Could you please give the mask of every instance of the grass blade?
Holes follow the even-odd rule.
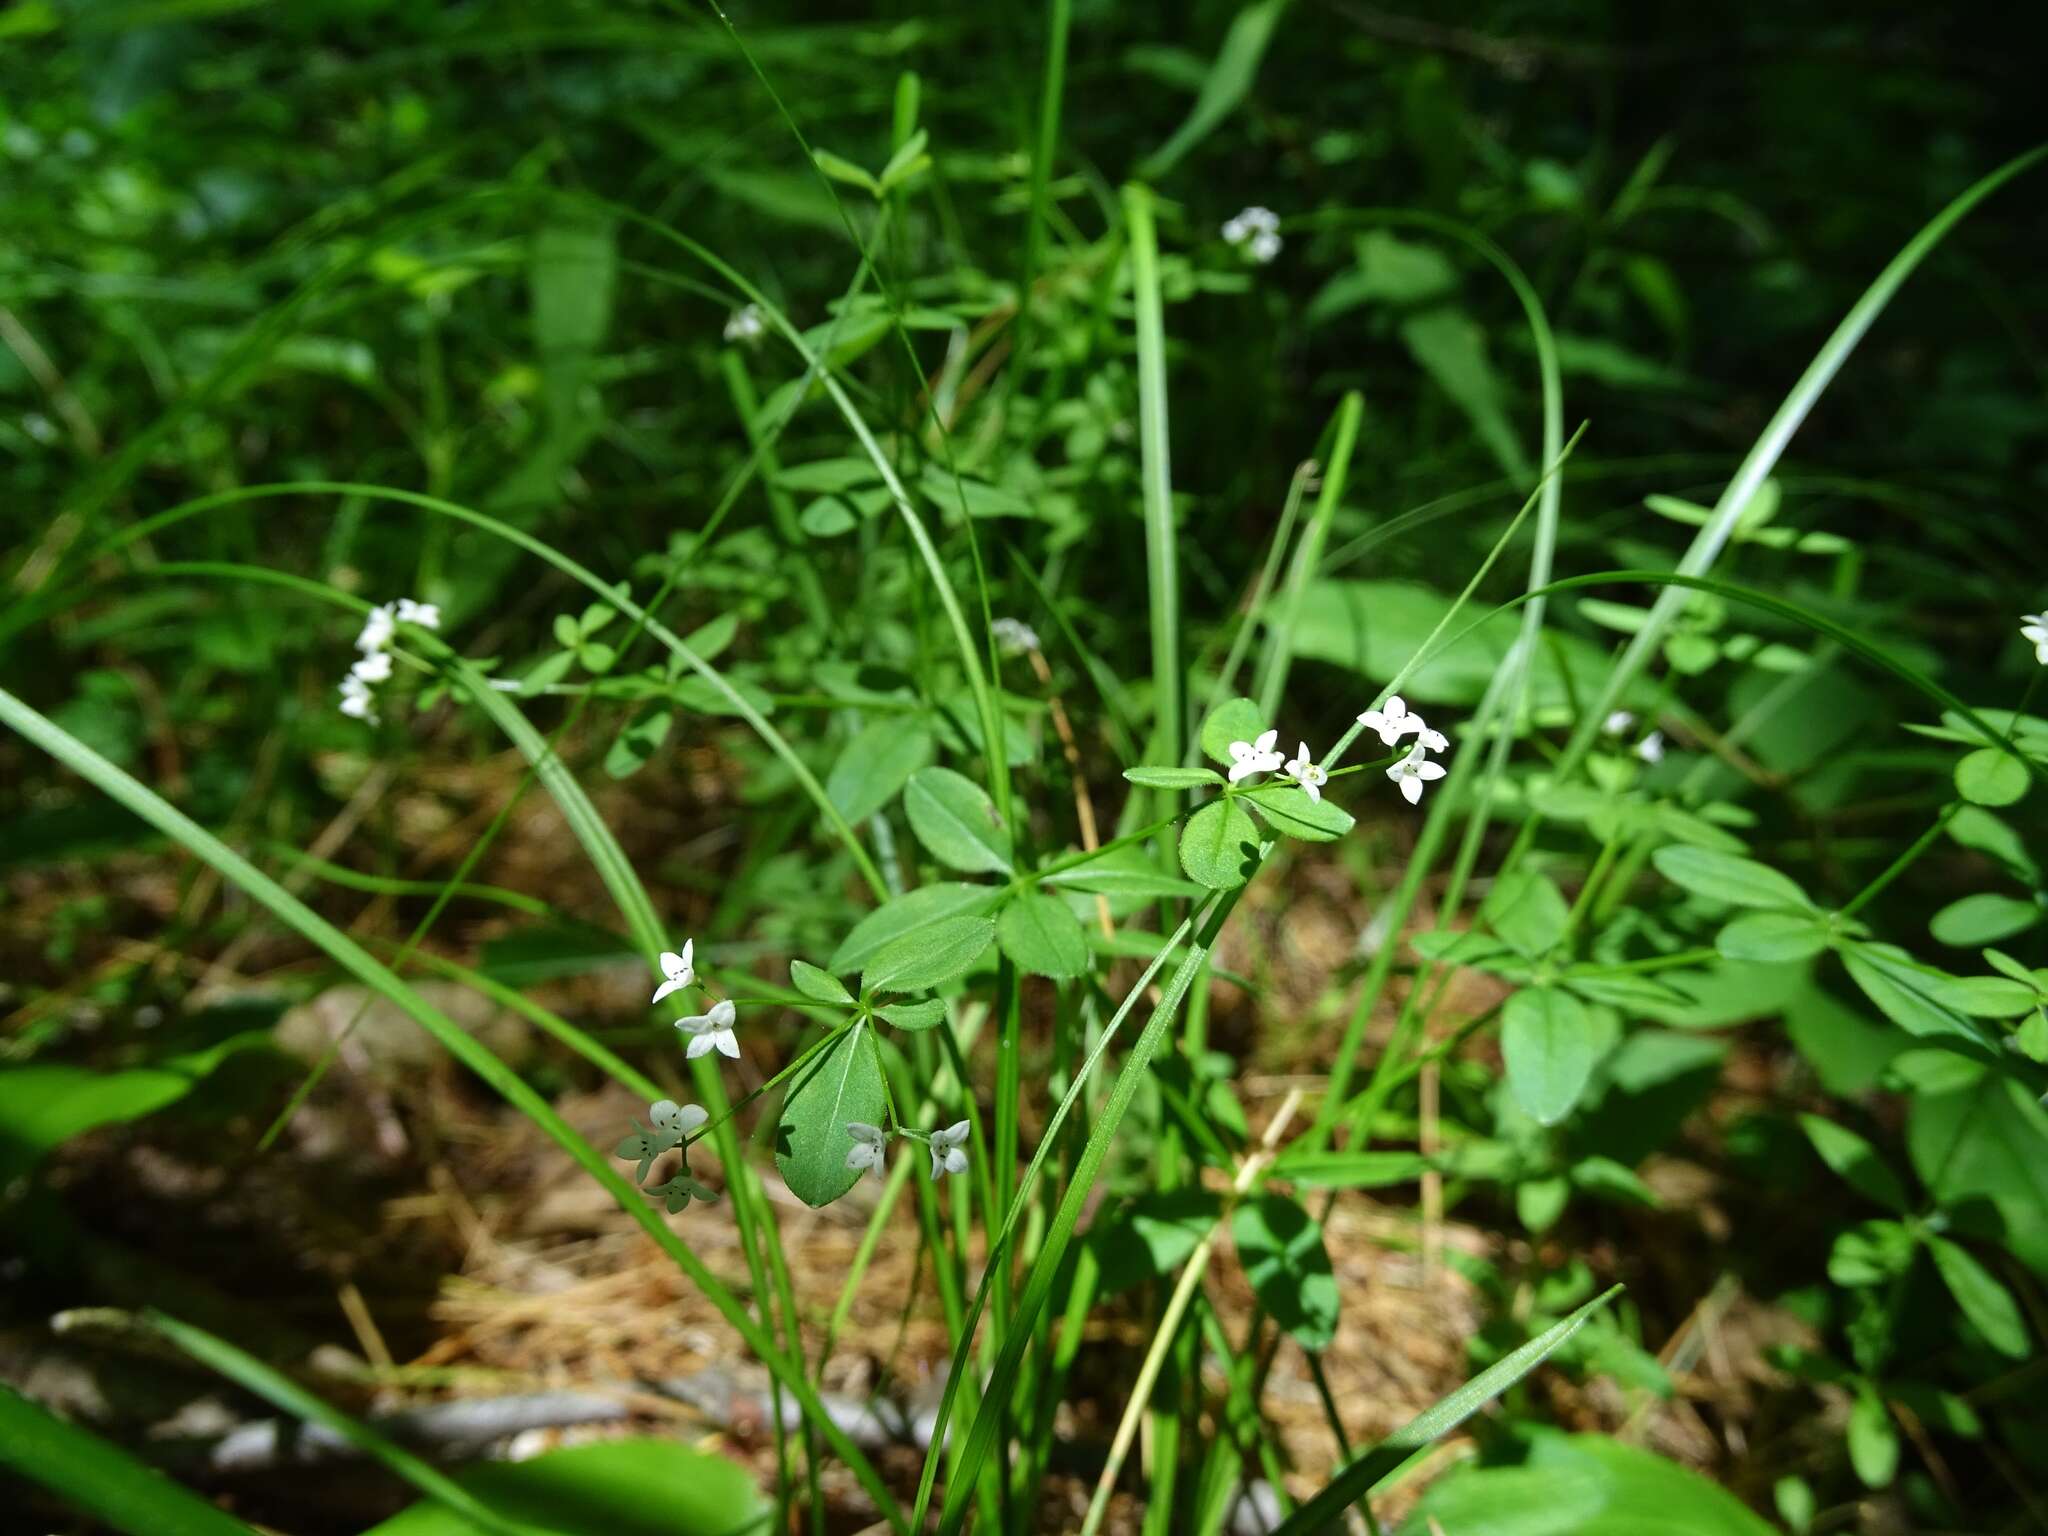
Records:
[[[250,1528],[93,1433],[65,1422],[9,1386],[0,1383],[0,1464],[43,1486],[126,1536],[255,1536]]]

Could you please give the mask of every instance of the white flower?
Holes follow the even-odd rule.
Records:
[[[684,1136],[694,1134],[709,1118],[707,1111],[694,1104],[679,1105],[675,1101],[664,1099],[654,1103],[650,1108],[649,1121],[656,1129]]]
[[[961,1174],[968,1169],[968,1155],[964,1145],[969,1135],[970,1123],[964,1120],[946,1128],[934,1130],[928,1139],[932,1161],[932,1177],[936,1180],[946,1173]]]
[[[375,724],[378,718],[374,709],[374,704],[369,685],[352,673],[343,678],[340,688],[342,699],[339,708],[343,714]]]
[[[1424,726],[1417,732],[1417,744],[1426,750],[1440,754],[1447,752],[1449,744],[1448,739],[1442,732]]]
[[[752,343],[764,335],[765,327],[759,305],[748,303],[731,314],[724,328],[724,340]]]
[[[1279,254],[1283,243],[1280,236],[1269,231],[1262,231],[1253,235],[1246,248],[1254,261],[1262,265],[1271,263]]]
[[[714,1050],[736,1060],[740,1054],[733,1028],[736,1020],[736,1008],[729,999],[716,1002],[707,1014],[682,1018],[676,1021],[676,1028],[690,1037],[686,1052],[686,1059],[695,1059]]]
[[[657,1003],[670,994],[691,985],[694,979],[693,959],[694,939],[686,941],[680,954],[664,951],[660,956],[660,966],[665,979],[653,996],[652,1002]]]
[[[1258,234],[1277,234],[1280,220],[1270,209],[1254,205],[1242,210],[1222,226],[1222,235],[1225,241],[1234,246],[1242,245]]]
[[[1007,654],[1019,654],[1040,649],[1039,637],[1031,627],[1019,620],[1009,617],[999,617],[991,622],[991,631],[999,646]]]
[[[1635,723],[1636,717],[1632,712],[1625,710],[1616,710],[1608,715],[1603,724],[1603,731],[1609,735],[1618,736],[1627,732]]]
[[[440,611],[437,604],[423,603],[407,598],[399,598],[396,603],[396,619],[401,622],[413,623],[430,630],[437,630],[440,626]]]
[[[1422,796],[1424,782],[1444,778],[1446,770],[1439,764],[1426,760],[1422,743],[1418,742],[1411,749],[1408,756],[1386,769],[1387,777],[1398,785],[1402,795],[1411,805],[1418,804]]]
[[[1653,765],[1661,762],[1665,754],[1665,743],[1661,731],[1653,731],[1639,743],[1635,750],[1635,755],[1645,763]]]
[[[1277,729],[1267,729],[1252,742],[1240,741],[1230,743],[1228,749],[1233,765],[1226,776],[1233,785],[1254,774],[1278,770],[1283,764],[1282,754],[1276,749]]]
[[[1303,792],[1313,801],[1319,802],[1321,797],[1321,786],[1327,782],[1328,773],[1312,759],[1306,744],[1299,742],[1297,756],[1285,764],[1285,772],[1296,780]]]
[[[1382,709],[1372,709],[1361,713],[1357,718],[1359,724],[1378,733],[1384,745],[1395,746],[1404,735],[1424,732],[1427,726],[1421,716],[1411,713],[1401,697],[1395,694],[1387,699]]]
[[[2037,662],[2048,666],[2048,611],[2034,614],[2024,615],[2021,630],[2022,635],[2035,646]]]
[[[395,633],[394,604],[384,604],[370,610],[365,619],[364,625],[356,641],[356,648],[366,653],[374,653],[382,650],[389,645]]]
[[[879,1178],[885,1173],[887,1133],[880,1127],[860,1122],[848,1122],[845,1128],[854,1143],[847,1155],[846,1166],[864,1172],[871,1168]]]
[[[388,681],[392,674],[393,664],[390,654],[384,651],[376,651],[364,655],[351,666],[351,675],[365,684],[373,684]]]

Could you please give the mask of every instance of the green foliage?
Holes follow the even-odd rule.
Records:
[[[92,1286],[50,1240],[97,1210],[78,1168],[172,1135],[272,1157],[329,1064],[283,1086],[263,1032],[214,1030],[195,1001],[228,978],[287,1000],[338,967],[418,1026],[609,1192],[774,1382],[774,1502],[732,1465],[667,1443],[621,1442],[447,1476],[230,1343],[165,1320],[158,1332],[285,1413],[328,1426],[433,1496],[380,1531],[1014,1527],[1051,1505],[1071,1391],[1146,1446],[1146,1532],[1223,1530],[1247,1481],[1292,1476],[1267,1394],[1322,1350],[1384,1241],[1346,1218],[1361,1196],[1485,1229],[1487,1260],[1450,1245],[1480,1310],[1467,1383],[1340,1469],[1281,1529],[1330,1529],[1412,1455],[1500,1397],[1477,1456],[1427,1487],[1404,1532],[1761,1532],[1734,1496],[1619,1440],[1547,1431],[1538,1365],[1608,1384],[1573,1396],[1614,1431],[1664,1410],[1667,1351],[1718,1306],[1705,1270],[1639,1263],[1646,1242],[1685,1247],[1700,1206],[1649,1160],[1708,1169],[1726,1269],[1801,1332],[1764,1411],[1836,1429],[1730,1440],[1726,1482],[1806,1530],[1864,1497],[1932,1530],[2022,1523],[2040,1416],[2004,1376],[2036,1353],[2048,1259],[2048,980],[2038,579],[2039,377],[2022,339],[2048,297],[2026,220],[2041,156],[2021,156],[2035,27],[1971,54],[1925,17],[1875,36],[1861,13],[1662,16],[1653,49],[1600,15],[1476,12],[1450,27],[1256,0],[1160,20],[1134,6],[819,21],[801,5],[742,17],[313,4],[15,8],[0,17],[0,152],[14,172],[0,267],[0,446],[10,465],[0,604],[0,1215],[28,1305]],[[921,1466],[862,1452],[820,1396],[857,1289],[892,1220],[916,1229],[911,1367],[946,1381]],[[110,1527],[210,1533],[240,1526],[0,1388],[0,1456]],[[638,955],[650,978],[699,945],[659,1016],[569,1022],[553,990]],[[797,1199],[866,1223],[834,1308],[775,1219],[768,1162]],[[546,1037],[515,1065],[403,980],[419,967],[483,993]],[[647,1104],[603,1157],[555,1107],[607,1077]],[[1684,60],[1743,57],[1745,108],[1638,87]],[[733,1008],[743,1062],[677,1056],[668,1019]],[[1125,1401],[1075,1354],[1136,1318],[1143,1375]],[[1357,713],[1399,695],[1431,725],[1385,741]],[[1386,770],[1423,743],[1444,776],[1407,802]],[[1227,774],[1268,733],[1318,766]],[[1206,1267],[1227,1232],[1256,1306]],[[1236,238],[1247,204],[1273,211],[1271,243]],[[1133,1476],[1115,1453],[1084,1526]],[[1604,1311],[1614,1274],[1651,1282]]]
[[[741,1467],[720,1456],[663,1440],[625,1439],[559,1449],[518,1463],[480,1465],[459,1476],[458,1482],[483,1505],[506,1518],[565,1536],[730,1536],[770,1517],[770,1506]],[[480,1528],[447,1507],[424,1501],[367,1531],[364,1536],[475,1536]]]

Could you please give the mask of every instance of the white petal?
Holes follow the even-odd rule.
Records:
[[[713,1005],[707,1017],[720,1028],[730,1028],[736,1020],[736,1007],[730,999],[722,999]]]
[[[1252,743],[1244,741],[1236,741],[1229,744],[1228,750],[1233,762],[1242,762],[1254,756],[1256,751]]]
[[[944,1165],[947,1171],[956,1174],[964,1173],[969,1165],[968,1153],[963,1149],[958,1147],[952,1147],[944,1154]]]
[[[651,1000],[652,1003],[659,1003],[667,996],[686,987],[688,982],[681,979],[671,979],[665,981],[658,987]]]
[[[1400,790],[1404,798],[1412,805],[1419,803],[1423,792],[1423,784],[1418,777],[1403,775],[1400,784]]]
[[[1319,783],[1314,780],[1305,778],[1300,781],[1300,787],[1303,793],[1314,802],[1319,802],[1321,797],[1321,789]]]
[[[1418,736],[1418,742],[1429,750],[1441,753],[1448,750],[1448,741],[1442,732],[1431,730],[1422,730]]]
[[[1367,710],[1357,715],[1357,722],[1365,728],[1377,731],[1382,728],[1385,723],[1385,715],[1378,710]]]
[[[686,1048],[686,1059],[694,1060],[708,1053],[714,1048],[712,1035],[705,1033],[692,1034]]]
[[[1400,719],[1408,713],[1407,705],[1401,696],[1393,695],[1386,701],[1385,710],[1389,719]]]
[[[1441,765],[1423,760],[1418,760],[1411,766],[1411,774],[1416,779],[1432,781],[1443,778],[1446,771]]]
[[[1271,754],[1277,742],[1277,727],[1265,731],[1258,736],[1253,744],[1254,749],[1261,755]]]
[[[741,1053],[734,1034],[729,1028],[715,1032],[707,1037],[719,1052],[732,1059],[738,1060]]]
[[[709,1120],[708,1111],[695,1104],[685,1104],[680,1107],[676,1121],[685,1134],[693,1134]]]

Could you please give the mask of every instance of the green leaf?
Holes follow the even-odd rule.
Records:
[[[2002,806],[2014,803],[2024,797],[2030,785],[2031,776],[2024,762],[2017,756],[2000,748],[1986,747],[1969,753],[1958,762],[1954,774],[1957,791],[1964,799],[1980,806]]]
[[[1349,832],[1356,822],[1350,814],[1326,799],[1313,800],[1298,786],[1287,785],[1262,789],[1239,797],[1240,804],[1249,804],[1276,832],[1305,841],[1322,842],[1333,841]]]
[[[933,1028],[945,1021],[947,1010],[944,999],[934,998],[914,1003],[896,1003],[875,1009],[879,1016],[896,1027],[909,1031],[921,1031]]]
[[[1488,354],[1486,331],[1464,310],[1449,304],[1435,306],[1410,315],[1400,323],[1399,332],[1410,353],[1432,379],[1464,413],[1480,439],[1508,475],[1519,479],[1527,473],[1528,462],[1509,418],[1505,390]]]
[[[1723,926],[1716,939],[1716,949],[1729,960],[1775,963],[1806,959],[1826,949],[1830,935],[1826,923],[1813,914],[1781,911],[1751,912]]]
[[[849,823],[858,823],[879,811],[903,789],[913,774],[930,763],[934,750],[933,733],[924,722],[898,716],[876,719],[857,732],[841,752],[826,780],[826,793]]]
[[[1938,942],[1957,947],[1977,947],[2006,938],[2030,928],[2043,920],[2043,909],[2036,903],[1996,893],[1982,892],[1960,898],[1937,912],[1930,922],[1930,932]]]
[[[1170,1275],[1190,1257],[1200,1242],[1222,1217],[1222,1201],[1216,1193],[1188,1186],[1168,1192],[1148,1191],[1092,1227],[1086,1239],[1100,1268],[1100,1293],[1110,1297],[1144,1282]]]
[[[2005,1285],[1963,1247],[1941,1236],[1930,1236],[1927,1241],[1935,1265],[1968,1320],[1992,1347],[2011,1358],[2024,1359],[2032,1352],[2026,1324],[2017,1302]]]
[[[605,772],[614,779],[624,779],[639,771],[665,742],[673,724],[673,710],[657,708],[639,718],[619,734],[608,751],[604,763]]]
[[[1167,789],[1184,789],[1205,786],[1223,786],[1226,780],[1213,770],[1199,767],[1187,768],[1164,766],[1141,766],[1124,770],[1124,778],[1130,782],[1147,787]]]
[[[1004,894],[1000,888],[956,882],[940,882],[914,889],[883,904],[856,924],[827,961],[827,968],[839,976],[863,971],[881,948],[904,935],[947,918],[985,913],[993,910]]]
[[[1270,727],[1257,704],[1249,698],[1239,697],[1223,702],[1204,720],[1200,733],[1200,745],[1206,756],[1228,768],[1233,762],[1228,748],[1234,742],[1250,742]]]
[[[671,1440],[613,1439],[554,1450],[521,1462],[482,1462],[455,1476],[458,1484],[499,1515],[562,1536],[722,1536],[765,1527],[772,1510],[745,1467],[724,1457]],[[477,1526],[441,1506],[423,1502],[371,1528],[363,1536],[477,1536]]]
[[[868,191],[871,195],[880,196],[881,189],[875,178],[862,167],[838,155],[823,149],[814,149],[811,154],[819,170],[829,178]]]
[[[1471,1465],[1453,1470],[1428,1489],[1401,1536],[1427,1536],[1435,1528],[1451,1536],[1776,1536],[1773,1531],[1732,1493],[1685,1467],[1637,1447],[1595,1435],[1566,1436],[1545,1429],[1530,1436],[1529,1453],[1515,1465]]]
[[[1860,1384],[1850,1410],[1847,1427],[1847,1445],[1852,1466],[1866,1486],[1875,1489],[1888,1487],[1895,1477],[1900,1449],[1898,1433],[1885,1405],[1872,1386],[1866,1382]]]
[[[828,972],[801,959],[791,960],[790,972],[793,985],[806,996],[820,1002],[852,1006],[857,1000],[844,984]]]
[[[950,769],[932,766],[911,775],[903,802],[914,833],[934,858],[951,867],[972,872],[1012,872],[1012,843],[990,797],[968,778]]]
[[[959,916],[928,923],[881,946],[861,973],[865,992],[910,992],[927,990],[964,974],[987,948],[995,933],[995,924],[985,917]]]
[[[1889,945],[1858,943],[1843,948],[1842,961],[1850,976],[1886,1017],[1906,1031],[1924,1038],[1958,1038],[1991,1051],[1999,1048],[1982,1027],[1956,1007],[1944,993],[1957,979],[1914,961],[1905,951]]]
[[[131,1536],[255,1536],[250,1528],[104,1439],[59,1419],[6,1384],[0,1382],[0,1465],[45,1487],[105,1525]]]
[[[1900,1222],[1879,1219],[1861,1222],[1839,1231],[1831,1247],[1825,1273],[1833,1284],[1847,1288],[1872,1288],[1889,1285],[1905,1274],[1911,1266],[1917,1246],[1912,1231]]]
[[[1546,876],[1534,870],[1517,870],[1494,884],[1480,911],[1497,936],[1524,956],[1537,957],[1551,950],[1565,934],[1569,909],[1558,887]]]
[[[1951,1230],[2001,1242],[2038,1274],[2048,1277],[2048,1156],[2048,1114],[2024,1085],[2003,1074],[1979,1071],[1973,1080],[1941,1092],[1923,1089],[1912,1098],[1907,1126],[1907,1149],[1918,1177],[1949,1216]]]
[[[1334,1342],[1339,1314],[1339,1293],[1319,1224],[1295,1201],[1270,1190],[1240,1204],[1232,1219],[1232,1234],[1241,1263],[1258,1299],[1275,1321],[1305,1349],[1320,1350]]]
[[[272,1041],[269,1030],[241,1032],[207,1049],[162,1060],[155,1065],[101,1073],[69,1063],[35,1062],[0,1070],[0,1192],[21,1175],[32,1171],[47,1153],[74,1136],[102,1126],[137,1120],[173,1104],[198,1087],[229,1055],[242,1050],[267,1048]]]
[[[838,537],[852,531],[858,524],[858,516],[845,500],[835,497],[821,497],[806,504],[798,516],[798,527],[810,538],[823,540]]]
[[[910,134],[885,165],[877,179],[882,190],[887,191],[915,176],[922,169],[929,166],[932,158],[926,152],[929,139],[928,130],[921,128]]]
[[[1230,115],[1250,91],[1262,59],[1286,5],[1286,0],[1258,0],[1240,11],[1233,20],[1188,115],[1171,136],[1139,166],[1139,177],[1157,182]]]
[[[1617,1286],[1600,1295],[1519,1347],[1414,1418],[1388,1438],[1355,1457],[1320,1492],[1272,1530],[1271,1536],[1318,1536],[1338,1523],[1344,1511],[1366,1496],[1414,1454],[1455,1429],[1487,1403],[1527,1375],[1575,1336],[1621,1288]]]
[[[1686,890],[1715,902],[1742,907],[1803,910],[1812,906],[1797,884],[1776,870],[1752,860],[1704,848],[1671,845],[1656,851],[1652,862],[1665,877]]]
[[[845,1159],[854,1144],[845,1127],[850,1122],[886,1125],[887,1110],[882,1070],[872,1028],[859,1018],[842,1030],[799,1074],[786,1095],[776,1131],[776,1163],[789,1189],[808,1205],[821,1208],[844,1195],[860,1177],[860,1170],[848,1167]]]
[[[1040,893],[1026,893],[1009,902],[999,913],[995,937],[1005,954],[1025,973],[1065,979],[1087,974],[1090,958],[1086,937],[1078,920],[1060,899]]]
[[[1418,1153],[1395,1151],[1345,1151],[1312,1151],[1282,1155],[1273,1166],[1274,1177],[1283,1178],[1298,1187],[1324,1189],[1379,1188],[1414,1182],[1430,1169],[1431,1162]]]
[[[1258,828],[1233,798],[1216,800],[1197,811],[1184,825],[1179,841],[1179,859],[1184,870],[1197,883],[1212,889],[1231,889],[1244,884],[1253,870],[1260,840]]]
[[[1908,1195],[1901,1181],[1865,1138],[1835,1122],[1816,1115],[1802,1114],[1798,1121],[1816,1151],[1830,1169],[1867,1197],[1903,1215],[1909,1208]]]
[[[1041,884],[1047,886],[1128,898],[1165,898],[1200,894],[1202,887],[1159,871],[1147,849],[1133,845],[1108,852],[1044,877]]]
[[[1580,1099],[1600,1050],[1590,1018],[1576,998],[1557,987],[1527,988],[1512,995],[1505,1004],[1501,1040],[1509,1085],[1521,1107],[1542,1124],[1553,1125],[1564,1119]]]

